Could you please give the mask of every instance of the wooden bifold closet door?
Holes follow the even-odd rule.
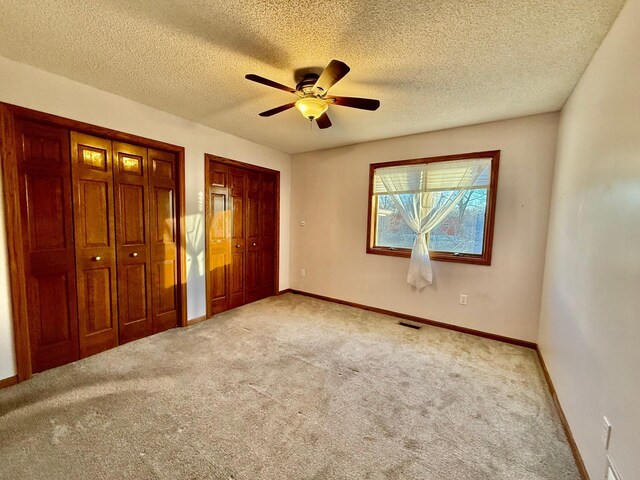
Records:
[[[277,218],[277,172],[250,169],[209,160],[207,175],[208,179],[207,222],[207,297],[208,303],[207,314],[211,315],[275,294],[275,269]]]
[[[150,233],[149,238],[151,253],[151,279],[152,321],[154,333],[175,327],[178,323],[180,309],[178,289],[178,257],[179,253],[177,231],[178,233],[176,200],[177,196],[177,159],[175,154],[150,148],[148,152],[149,162]]]
[[[78,322],[76,303],[76,278],[70,162],[69,135],[67,130],[19,120],[15,125],[17,171],[19,180],[20,214],[22,221],[22,240],[25,250],[24,266],[26,283],[25,288],[28,318],[31,365],[33,372],[38,372],[79,359]]]
[[[78,133],[71,131],[73,181],[76,198],[75,207],[77,284],[81,356],[88,355],[174,327],[178,324],[177,231],[175,208],[176,186],[176,158],[174,154]]]
[[[229,276],[228,272],[231,261],[230,208],[228,185],[228,166],[211,162],[209,170],[209,179],[207,209],[207,254],[208,258],[207,265],[207,315],[209,316],[229,309],[229,288],[227,280]]]
[[[149,181],[147,148],[118,142],[113,142],[115,193],[117,269],[119,328],[119,341],[123,343],[149,335],[153,332],[151,308],[151,277],[150,273],[151,255],[149,236]]]
[[[246,230],[247,218],[246,220],[247,192],[247,172],[236,168],[229,168],[229,195],[230,215],[229,219],[231,224],[230,232],[231,240],[231,251],[229,267],[229,308],[234,308],[245,304],[245,272],[247,253]]]
[[[247,207],[246,211],[247,227],[247,259],[245,273],[246,302],[248,303],[272,295],[274,291],[275,233],[275,211],[276,201],[275,194],[276,182],[275,175],[255,172],[247,172]]]
[[[19,382],[31,375],[179,325],[186,325],[184,226],[183,219],[184,151],[181,147],[6,104],[0,102],[0,134],[3,192],[7,230],[6,247],[11,258],[10,283]]]
[[[71,131],[72,156],[72,172],[74,196],[77,291],[80,338],[80,351],[82,358],[118,345],[117,279],[115,233],[115,219],[111,141]]]

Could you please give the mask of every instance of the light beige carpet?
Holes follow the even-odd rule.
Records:
[[[174,329],[38,375],[27,382],[0,391],[0,478],[7,479],[330,479],[579,480],[579,476],[535,356],[531,350],[432,327],[415,330],[397,325],[399,319],[290,294],[248,305],[186,329]]]

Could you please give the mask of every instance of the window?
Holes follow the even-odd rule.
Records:
[[[430,259],[435,260],[490,265],[499,157],[499,150],[458,155],[374,164],[370,165],[369,223],[367,253],[410,257],[416,236],[415,232],[429,230],[425,233]]]

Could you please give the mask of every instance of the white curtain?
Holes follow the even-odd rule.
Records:
[[[426,234],[442,222],[455,207],[468,189],[486,183],[480,177],[487,178],[491,160],[483,159],[452,162],[439,162],[428,164],[381,168],[376,170],[374,181],[374,193],[389,195],[406,223],[415,234],[406,282],[420,290],[433,282],[433,274],[426,238]]]

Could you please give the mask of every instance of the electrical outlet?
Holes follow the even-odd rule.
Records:
[[[612,426],[606,416],[604,416],[603,419],[602,440],[605,447],[605,450],[608,450],[610,441]]]
[[[468,296],[465,294],[460,294],[460,296],[459,301],[460,305],[467,305]]]
[[[305,226],[306,223],[304,219],[302,220],[301,220],[300,224],[301,226]]]
[[[306,277],[306,269],[302,268],[300,272],[300,273],[302,277]]]

